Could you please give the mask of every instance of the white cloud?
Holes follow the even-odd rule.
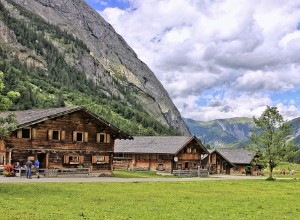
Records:
[[[250,117],[259,115],[264,110],[266,105],[276,105],[286,117],[300,117],[299,99],[289,103],[284,100],[273,100],[272,92],[289,91],[300,88],[300,31],[297,27],[300,21],[300,4],[293,0],[282,1],[266,0],[262,1],[258,0],[249,1],[245,0],[222,0],[218,1],[202,0],[131,0],[131,8],[124,10],[116,8],[106,8],[101,14],[125,39],[136,52],[141,60],[148,64],[165,87],[184,117],[189,117],[199,120],[207,120],[218,118],[244,116]],[[206,99],[206,104],[198,104],[201,99]],[[211,92],[210,97],[207,91]]]

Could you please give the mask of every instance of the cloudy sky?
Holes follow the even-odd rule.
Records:
[[[210,120],[221,118],[259,116],[267,105],[277,106],[281,114],[288,120],[300,116],[300,2],[293,0],[195,0],[87,0],[87,2],[105,18],[135,51],[138,55],[153,71],[169,93],[174,103],[184,117],[200,120]]]

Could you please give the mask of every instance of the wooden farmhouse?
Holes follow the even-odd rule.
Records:
[[[5,164],[19,162],[22,167],[29,158],[33,160],[38,157],[41,168],[75,168],[79,166],[88,167],[94,170],[101,170],[112,171],[112,161],[114,149],[114,144],[116,139],[130,139],[131,137],[117,128],[110,124],[93,113],[81,107],[65,107],[59,108],[20,111],[13,112],[16,116],[18,123],[17,131],[16,129],[7,140],[3,141],[0,147],[0,163]],[[10,112],[1,112],[0,117],[6,117]]]
[[[256,166],[252,165],[257,155],[255,151],[244,149],[222,148],[218,148],[213,150],[212,150],[208,160],[207,159],[207,164],[210,168],[211,173],[227,173],[225,174],[236,173],[236,174],[243,173],[243,175],[246,171],[246,167],[251,165],[252,169],[252,175],[256,175]]]
[[[115,145],[114,163],[116,169],[121,168],[136,170],[164,171],[169,172],[176,170],[186,170],[197,169],[200,164],[201,166],[201,156],[208,153],[207,149],[203,145],[195,136],[139,136],[141,137],[136,137],[132,140],[116,140]]]
[[[205,155],[204,159],[203,157],[203,163],[202,163],[204,166],[205,164],[208,169],[210,174],[230,174],[232,169],[236,166],[219,152],[217,149],[212,149],[214,150],[209,150],[210,154]]]

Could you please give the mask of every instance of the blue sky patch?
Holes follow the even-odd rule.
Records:
[[[128,1],[124,0],[86,0],[86,1],[90,6],[96,10],[101,11],[103,11],[105,8],[110,7],[112,8],[115,7],[122,9],[125,9],[130,7],[130,5]]]
[[[292,90],[277,92],[272,93],[270,97],[274,103],[284,103],[286,105],[290,105],[292,100],[296,103],[293,104],[297,107],[300,107],[299,105],[300,101],[299,95],[300,93],[300,89],[294,89]]]

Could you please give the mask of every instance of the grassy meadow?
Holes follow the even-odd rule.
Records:
[[[278,180],[273,182],[262,180],[241,180],[239,181],[210,181],[188,182],[164,182],[122,183],[0,183],[0,220],[13,220],[20,219],[24,220],[47,219],[55,220],[60,219],[155,219],[252,219],[298,219],[300,211],[300,180]]]

